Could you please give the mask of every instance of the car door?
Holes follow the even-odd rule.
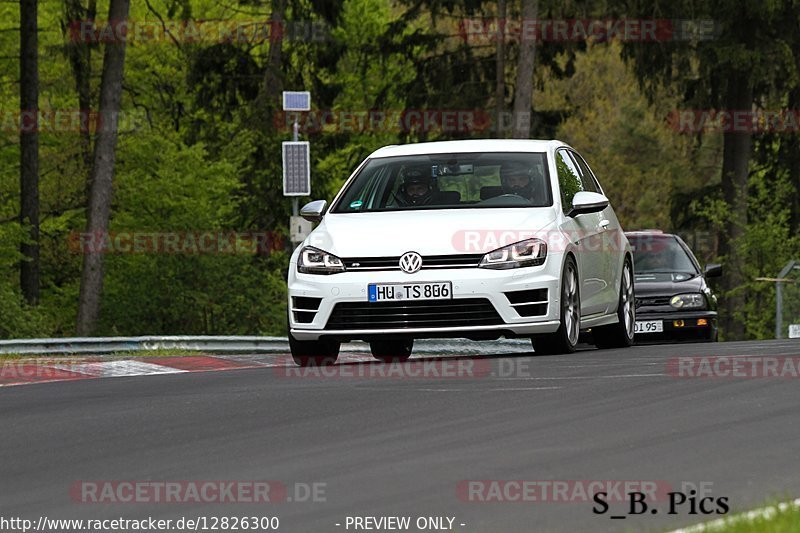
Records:
[[[604,302],[605,309],[599,312],[609,312],[617,308],[619,296],[618,291],[621,280],[622,263],[624,256],[624,233],[610,203],[604,210],[598,213],[598,236],[592,243],[592,248],[600,269],[598,277],[602,282],[603,287],[599,289],[599,299]],[[582,183],[586,190],[604,194],[596,177],[582,156],[574,151],[570,151],[581,174]]]
[[[600,291],[605,288],[602,276],[603,268],[593,245],[598,238],[600,217],[598,213],[589,213],[564,218],[561,228],[577,247],[577,259],[581,293],[581,312],[583,316],[604,312],[605,306],[600,298]],[[568,149],[562,148],[555,152],[556,168],[564,213],[566,215],[572,207],[572,199],[576,193],[584,190],[579,168],[570,154]]]

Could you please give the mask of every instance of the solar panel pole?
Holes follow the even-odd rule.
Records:
[[[294,158],[296,156],[297,144],[304,144],[305,159],[299,163],[305,174],[305,187],[301,191],[297,190],[297,175],[290,177],[289,181],[293,182],[287,193],[287,173],[297,173],[298,159],[291,160],[291,169],[287,169],[287,153],[291,154],[293,150],[284,148],[284,194],[292,197],[292,215],[289,222],[290,234],[290,240],[293,249],[302,241],[311,229],[310,224],[299,217],[299,196],[303,193],[310,193],[309,155],[309,143],[299,143],[299,123],[297,114],[295,114],[292,129],[293,129],[292,142],[295,146]],[[283,91],[282,96],[282,106],[284,111],[297,112],[303,112],[310,111],[310,93],[306,91]]]
[[[295,196],[296,197],[292,197],[292,212],[294,217],[299,216],[299,198]],[[295,115],[293,126],[293,142],[298,142],[299,138],[299,124]]]

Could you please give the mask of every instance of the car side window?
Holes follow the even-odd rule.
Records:
[[[566,150],[560,150],[556,152],[556,167],[559,184],[559,188],[561,193],[562,205],[564,212],[568,212],[572,207],[572,202],[576,193],[584,190],[578,169]]]
[[[581,156],[575,152],[570,152],[580,171],[580,173],[583,190],[591,192],[599,193],[601,192],[595,179],[587,164]]]

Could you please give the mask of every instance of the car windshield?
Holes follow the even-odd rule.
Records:
[[[336,213],[434,209],[519,207],[543,207],[553,205],[545,153],[467,153],[463,154],[432,154],[370,159],[351,182],[331,210]]]
[[[634,267],[636,275],[663,273],[684,273],[693,276],[700,273],[684,248],[673,235],[657,235],[645,234],[643,235],[628,235],[628,239],[633,249],[634,255]]]

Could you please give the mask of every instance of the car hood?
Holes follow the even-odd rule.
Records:
[[[701,292],[703,287],[703,279],[700,275],[681,281],[653,280],[644,275],[637,275],[635,278],[635,293],[637,297],[660,296],[670,296],[681,293],[692,292]]]
[[[420,211],[399,211],[374,213],[328,214],[303,243],[345,258],[350,257],[395,257],[411,251],[426,255],[474,254],[485,253],[505,245],[536,236],[554,226],[556,215],[554,207],[541,208],[463,209]]]

